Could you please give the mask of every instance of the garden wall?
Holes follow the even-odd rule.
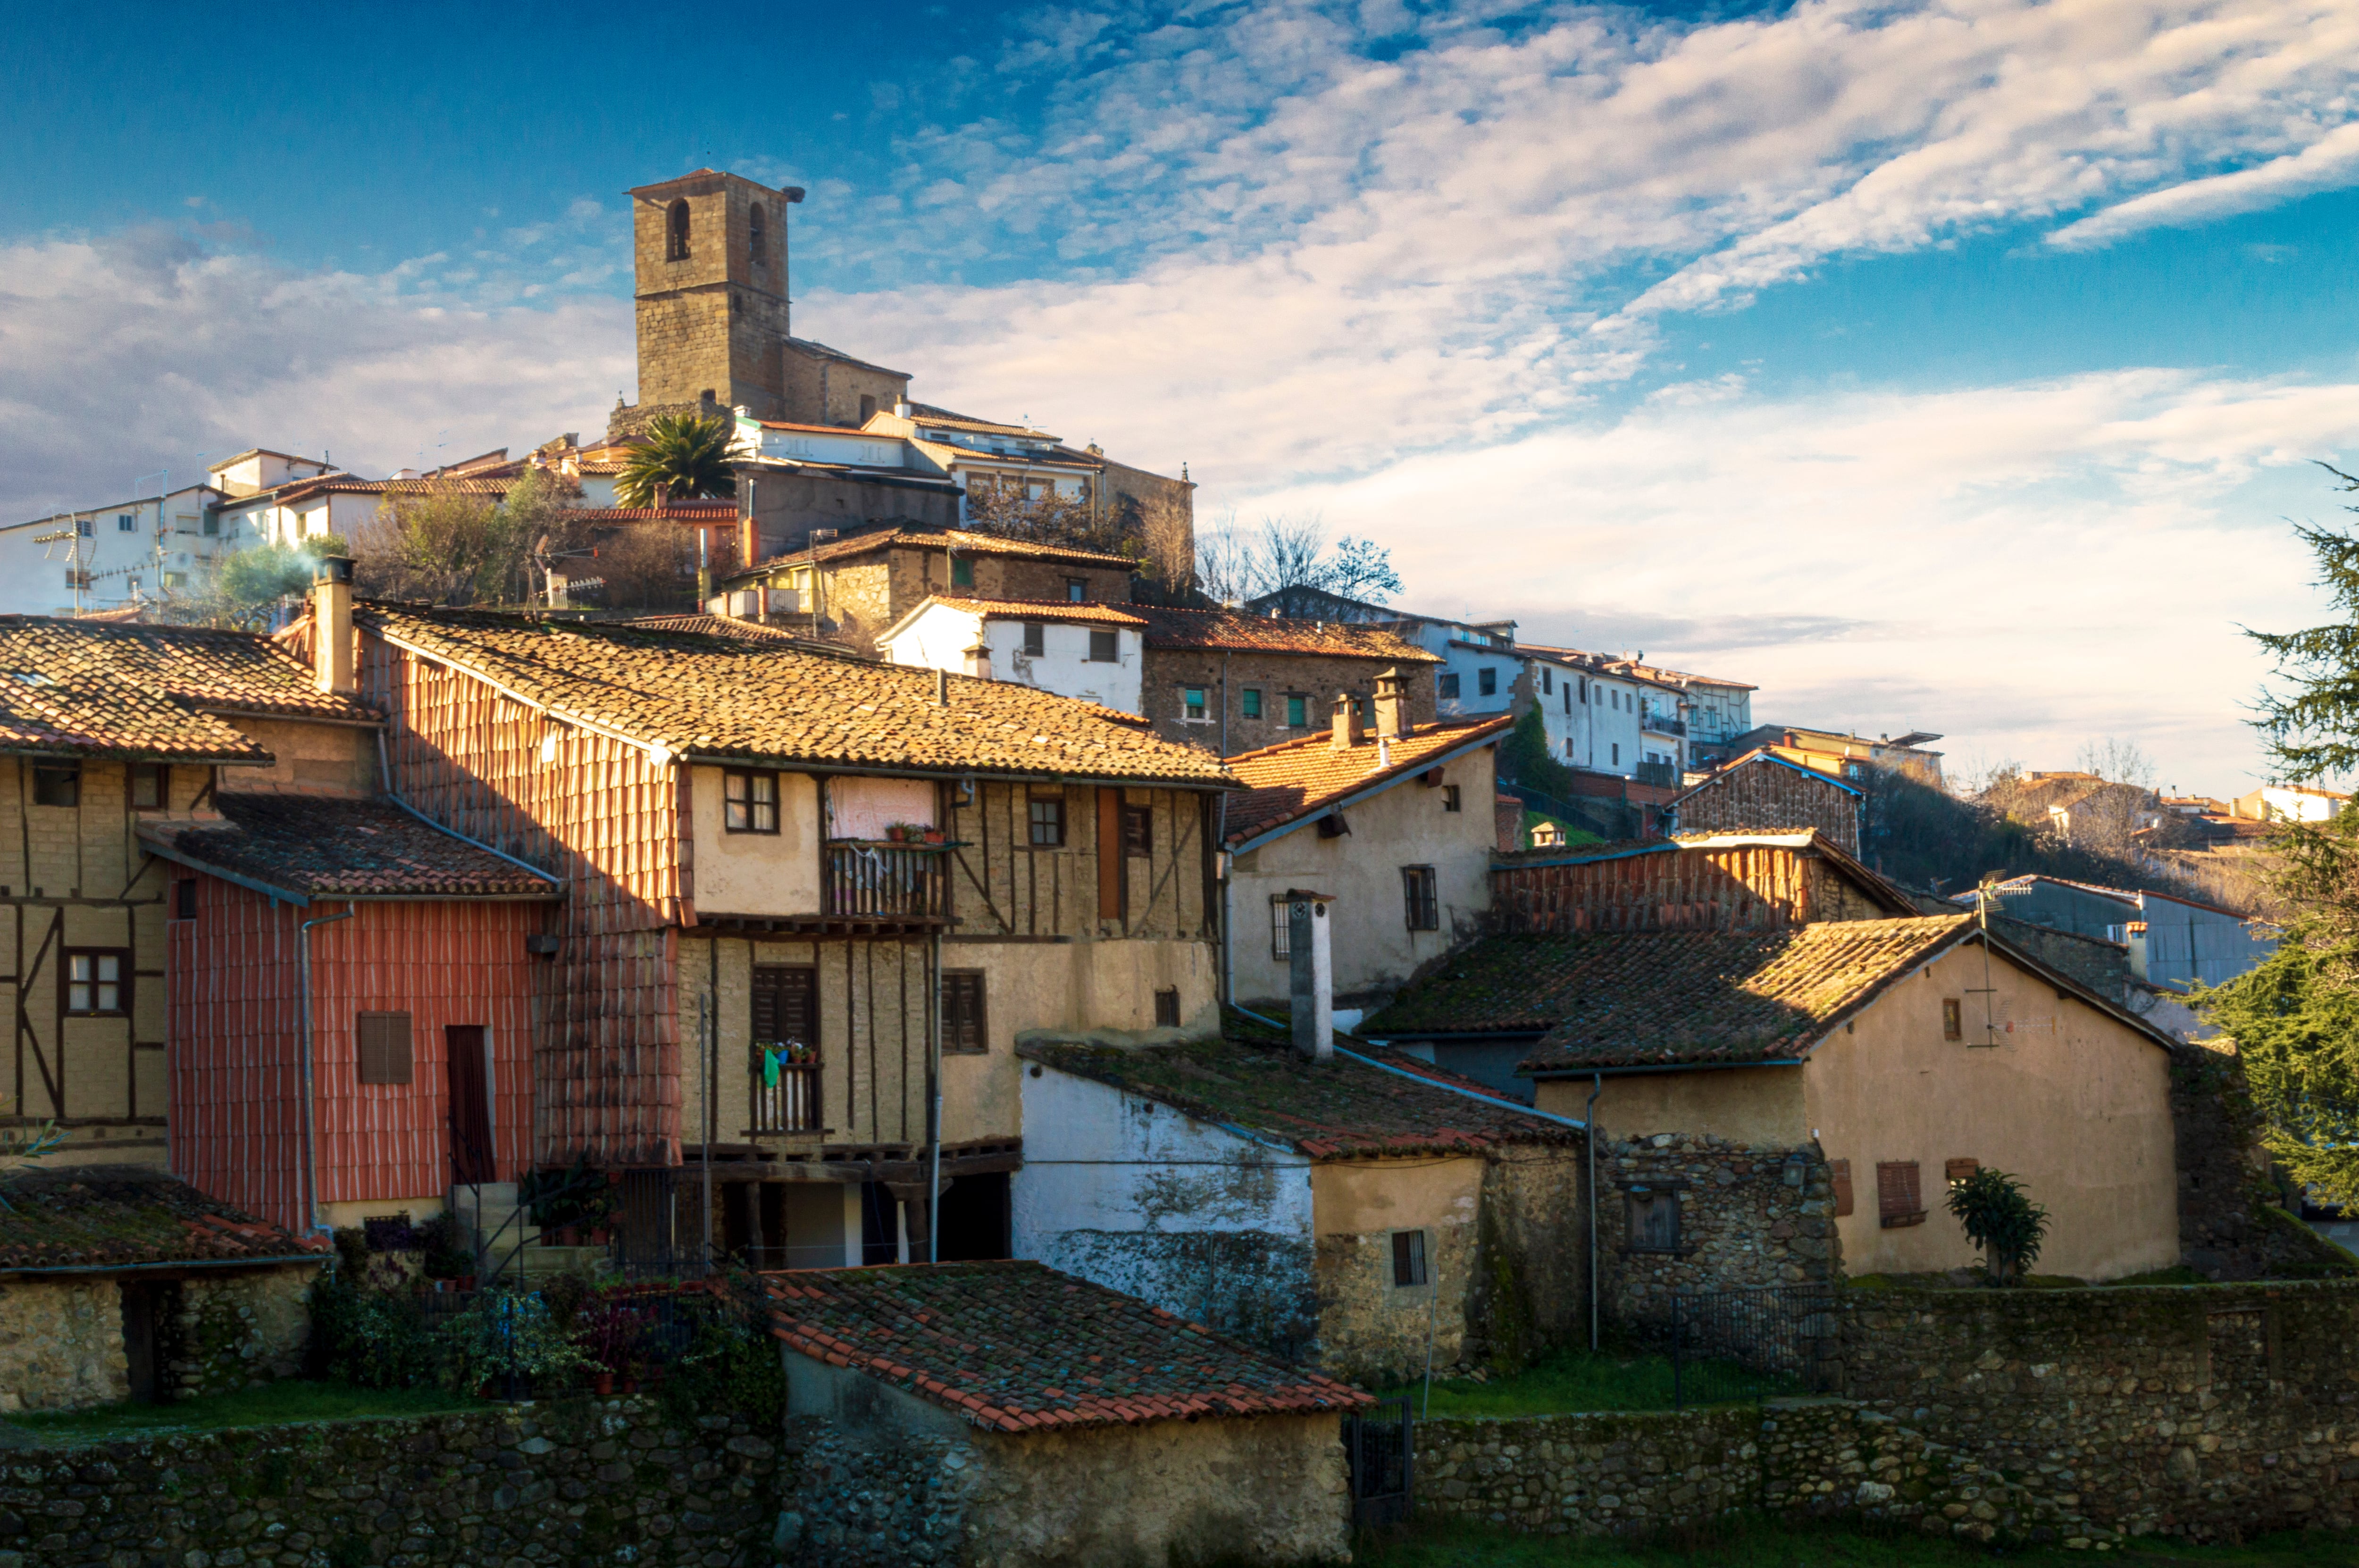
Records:
[[[765,1563],[777,1513],[774,1434],[756,1434],[744,1422],[711,1415],[686,1426],[668,1421],[650,1400],[614,1400],[422,1418],[324,1422],[8,1452],[0,1487],[0,1568],[97,1568],[168,1562],[175,1568],[227,1568],[262,1563],[466,1564],[627,1561],[650,1567]]]

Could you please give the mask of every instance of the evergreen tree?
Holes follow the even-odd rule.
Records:
[[[617,501],[624,506],[643,508],[657,505],[658,492],[674,501],[732,495],[735,487],[729,461],[735,433],[728,418],[676,415],[658,417],[648,426],[648,443],[634,448],[616,485]]]

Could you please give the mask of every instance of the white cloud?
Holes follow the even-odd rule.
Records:
[[[2337,126],[2300,151],[2250,168],[2186,182],[2125,201],[2057,230],[2046,237],[2049,244],[2067,249],[2092,248],[2150,227],[2197,224],[2214,218],[2262,208],[2298,196],[2347,183],[2359,172],[2359,121]]]

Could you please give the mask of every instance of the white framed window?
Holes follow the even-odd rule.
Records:
[[[1282,895],[1272,895],[1270,899],[1272,955],[1274,958],[1285,959],[1290,957],[1288,901]]]

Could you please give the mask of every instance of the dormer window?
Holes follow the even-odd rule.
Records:
[[[667,210],[666,227],[666,260],[673,263],[690,258],[690,219],[689,203],[684,198],[671,202]]]

